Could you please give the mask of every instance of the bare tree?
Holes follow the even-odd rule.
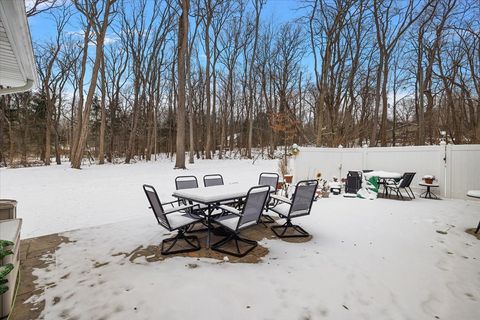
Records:
[[[178,47],[178,68],[177,66],[178,74],[178,96],[177,119],[176,153],[176,159],[175,168],[180,169],[185,169],[185,102],[186,98],[185,91],[186,84],[185,61],[188,43],[188,37],[189,23],[188,19],[189,11],[189,0],[180,1],[181,10],[182,10],[179,18],[178,41],[177,45]]]

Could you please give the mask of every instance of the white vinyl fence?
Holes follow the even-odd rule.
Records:
[[[417,172],[411,186],[417,194],[422,191],[422,187],[418,185],[424,175],[434,175],[440,187],[433,190],[445,197],[454,198],[466,198],[466,191],[474,189],[480,189],[480,145],[441,145],[437,146],[380,147],[370,148],[300,148],[300,152],[293,160],[293,173],[295,181],[314,178],[319,171],[324,179],[331,180],[334,176],[340,178],[346,177],[349,170],[376,170],[389,171],[401,173],[406,172]]]

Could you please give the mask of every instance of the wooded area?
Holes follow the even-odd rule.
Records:
[[[42,13],[31,8],[26,15],[49,15],[56,25],[56,36],[46,42],[34,43],[40,88],[31,92],[0,97],[0,161],[2,165],[27,165],[38,160],[49,166],[52,157],[58,163],[69,158],[73,168],[80,168],[83,159],[99,162],[130,162],[136,159],[150,160],[162,152],[172,157],[179,150],[175,166],[184,169],[186,152],[188,162],[193,163],[195,158],[253,157],[252,149],[260,150],[265,157],[273,157],[277,146],[294,144],[336,147],[438,144],[444,131],[447,142],[457,144],[480,143],[480,2],[464,0],[338,0],[307,0],[297,2],[301,17],[284,23],[276,23],[264,15],[265,0],[72,0],[71,5],[49,0],[52,7]],[[81,32],[65,32],[69,26],[76,26]]]

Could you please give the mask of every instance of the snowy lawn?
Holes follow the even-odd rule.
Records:
[[[33,236],[65,230],[84,228],[60,234],[75,242],[63,243],[54,255],[43,257],[54,262],[45,269],[35,269],[37,287],[48,286],[42,295],[34,297],[31,302],[45,299],[44,319],[70,318],[75,319],[350,319],[478,319],[480,307],[480,242],[464,230],[476,226],[480,217],[480,201],[416,199],[412,201],[351,199],[335,196],[315,202],[310,216],[300,218],[295,221],[312,234],[314,239],[305,243],[289,243],[279,240],[262,240],[261,245],[269,248],[269,253],[257,264],[229,263],[211,259],[173,258],[151,263],[141,257],[133,262],[118,252],[131,252],[140,246],[157,245],[168,235],[155,221],[140,185],[148,181],[159,189],[160,197],[168,198],[174,188],[174,175],[183,174],[222,173],[226,182],[233,181],[256,183],[260,171],[276,171],[276,161],[257,162],[253,167],[249,161],[222,161],[200,162],[187,171],[173,171],[171,162],[95,167],[74,171],[65,166],[59,167],[7,170],[1,170],[1,196],[19,199],[19,216],[25,219],[24,236]]]
[[[259,173],[266,171],[277,172],[277,160],[258,160],[252,165],[252,160],[222,160],[198,161],[192,165],[188,164],[188,170],[173,170],[174,162],[164,159],[156,162],[129,164],[85,166],[82,170],[71,169],[68,163],[58,166],[11,169],[0,168],[0,198],[14,199],[18,201],[17,216],[23,219],[22,238],[26,238],[121,221],[144,216],[147,201],[141,185],[150,184],[155,187],[162,201],[170,201],[172,193],[175,189],[174,178],[179,175],[195,175],[202,187],[204,174],[221,173],[226,184],[234,182],[257,184]]]

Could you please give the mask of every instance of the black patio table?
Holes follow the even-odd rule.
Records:
[[[235,184],[221,185],[188,189],[176,190],[172,195],[177,198],[186,200],[195,203],[199,203],[207,206],[205,214],[204,214],[208,230],[207,239],[207,248],[210,248],[211,221],[212,213],[223,203],[227,201],[237,200],[245,198],[250,188],[255,185],[243,184]]]
[[[384,196],[385,198],[388,194],[388,193],[386,185],[388,180],[393,180],[397,181],[401,179],[402,178],[402,174],[394,172],[382,171],[372,171],[364,173],[364,175],[367,180],[373,176],[377,176],[379,179],[379,185],[383,185],[384,191]]]

